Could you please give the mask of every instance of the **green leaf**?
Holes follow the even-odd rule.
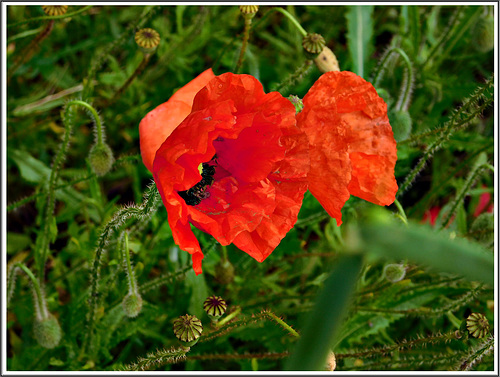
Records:
[[[205,275],[201,274],[197,276],[195,275],[194,270],[190,270],[186,275],[186,284],[191,287],[191,295],[188,308],[189,314],[194,315],[200,319],[202,318],[204,312],[203,307],[203,303],[208,296],[208,291],[207,286],[205,280]]]
[[[355,6],[349,7],[346,15],[347,21],[347,38],[349,50],[352,61],[352,71],[364,78],[367,74],[365,68],[367,60],[373,50],[373,43],[372,39],[373,33],[373,23],[372,16],[374,9],[373,5],[367,6]]]
[[[473,281],[481,281],[488,284],[493,285],[494,281],[494,265],[493,255],[489,253],[478,244],[456,237],[454,233],[438,232],[431,230],[428,226],[412,223],[407,227],[383,220],[364,225],[360,230],[361,245],[359,246],[365,251],[394,260],[408,260],[431,267],[438,271],[461,275]]]
[[[304,328],[300,339],[289,362],[286,366],[286,370],[323,370],[329,350],[334,342],[344,318],[362,266],[362,256],[358,254],[340,255],[335,267],[330,276],[326,281],[323,289],[320,294]]]

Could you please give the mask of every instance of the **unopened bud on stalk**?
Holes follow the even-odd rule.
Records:
[[[135,35],[135,40],[137,44],[145,54],[149,54],[155,51],[158,46],[160,42],[160,37],[159,33],[155,30],[151,28],[145,28],[139,30]]]
[[[114,162],[113,152],[109,146],[104,142],[97,142],[91,149],[89,153],[89,161],[91,166],[94,171],[98,176],[102,176],[109,172]]]
[[[296,113],[298,113],[302,110],[304,106],[302,101],[298,96],[294,95],[289,95],[287,98],[294,106],[296,110]]]
[[[46,318],[41,318],[37,315],[36,317],[33,328],[35,338],[40,345],[45,348],[51,349],[55,347],[59,344],[62,334],[61,328],[58,321],[56,317],[49,313]]]
[[[217,281],[222,284],[227,284],[231,283],[234,279],[234,266],[227,260],[223,262],[222,261],[218,263],[215,267],[215,276]]]
[[[122,306],[125,313],[129,318],[133,318],[135,317],[141,312],[142,306],[143,301],[141,295],[137,292],[138,293],[133,292],[130,292],[123,298],[122,302]]]
[[[42,8],[46,15],[51,16],[58,16],[63,15],[67,12],[68,6],[42,6]]]
[[[196,316],[187,314],[174,320],[173,325],[173,330],[175,335],[185,346],[189,347],[195,344],[198,340],[202,333],[203,329],[202,323]]]
[[[303,37],[302,44],[305,53],[307,58],[311,60],[315,59],[323,50],[326,44],[325,39],[320,34],[314,33],[309,33]]]
[[[243,16],[247,19],[252,19],[258,11],[259,7],[258,5],[241,5],[243,6],[239,6],[240,11]]]
[[[314,57],[314,62],[320,71],[324,73],[331,71],[340,71],[339,64],[337,59],[335,55],[329,48],[325,46],[320,54],[315,58]]]
[[[400,281],[404,278],[406,273],[406,269],[404,265],[400,264],[388,264],[384,267],[383,272],[383,277],[390,282],[395,283]]]
[[[412,128],[412,120],[410,115],[408,111],[402,110],[397,110],[389,113],[390,123],[393,129],[394,137],[397,142],[407,139],[411,134]]]

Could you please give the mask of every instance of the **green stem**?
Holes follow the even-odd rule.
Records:
[[[134,272],[131,264],[130,257],[128,237],[128,232],[124,232],[124,242],[125,244],[123,249],[122,247],[123,256],[127,273],[129,288],[129,293],[133,293],[137,294],[138,292],[137,285]]]
[[[223,326],[241,313],[241,309],[239,306],[238,308],[229,314],[221,320],[217,322],[216,326],[219,327]]]
[[[152,55],[148,53],[143,55],[143,58],[140,64],[136,69],[134,72],[127,80],[117,91],[109,102],[108,105],[110,105],[114,103],[123,93],[130,85],[135,79],[144,69],[147,65]]]
[[[180,348],[172,348],[168,350],[165,349],[159,350],[154,353],[149,354],[144,357],[140,357],[136,363],[130,364],[125,366],[120,370],[127,371],[142,371],[150,369],[166,364],[170,364],[178,362],[184,360],[187,352],[189,352],[190,348],[181,346]]]
[[[306,59],[302,65],[294,72],[288,76],[288,78],[278,85],[273,91],[278,91],[283,95],[285,91],[289,86],[293,85],[298,81],[302,80],[309,72],[311,70],[313,61],[308,59]]]
[[[398,200],[396,198],[394,202],[394,203],[398,210],[400,215],[400,217],[403,221],[405,225],[408,225],[408,220],[404,210],[402,206]]]
[[[239,73],[241,69],[244,59],[244,57],[247,47],[250,34],[251,25],[252,23],[252,19],[248,17],[245,17],[244,33],[243,37],[242,46],[240,52],[239,58],[235,69],[236,73]]]
[[[289,19],[292,23],[299,31],[302,35],[304,37],[308,34],[307,32],[300,24],[289,12],[282,8],[277,7],[272,9],[273,10],[281,13]]]
[[[8,28],[27,23],[46,20],[50,20],[63,19],[77,15],[84,12],[89,9],[93,7],[93,5],[89,5],[82,8],[74,12],[67,13],[63,15],[53,16],[45,16],[37,17],[22,21],[10,24],[7,25],[7,29]]]
[[[300,337],[300,336],[293,328],[280,318],[278,317],[273,313],[269,311],[264,311],[265,315],[276,322],[280,325],[287,331],[291,334],[296,337]]]
[[[90,111],[94,119],[96,125],[97,137],[97,142],[98,144],[102,144],[103,140],[102,135],[102,123],[100,118],[95,108],[86,102],[81,100],[71,100],[67,105],[67,106],[72,105],[79,105],[86,108],[86,109]]]
[[[19,262],[15,264],[14,268],[18,267],[25,272],[25,273],[31,281],[34,289],[37,301],[37,305],[34,306],[37,308],[37,316],[41,319],[46,319],[48,316],[47,308],[46,305],[39,282],[29,268],[22,263]]]

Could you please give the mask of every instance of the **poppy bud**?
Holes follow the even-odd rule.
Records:
[[[42,8],[46,15],[51,16],[58,16],[63,15],[67,12],[68,6],[42,6]]]
[[[135,292],[130,292],[123,298],[122,302],[122,306],[125,313],[128,317],[133,318],[137,316],[141,311],[142,307],[142,298],[140,294]]]
[[[330,350],[326,360],[325,370],[328,371],[334,371],[336,368],[336,358],[334,352],[333,352]]]
[[[298,96],[294,95],[291,95],[286,98],[294,105],[294,106],[296,110],[296,113],[298,113],[302,110],[304,106],[302,101]]]
[[[183,343],[188,347],[194,345],[198,340],[202,333],[203,329],[202,323],[196,316],[187,314],[184,316],[182,316],[174,320],[173,325],[173,330],[176,337]]]
[[[223,298],[219,296],[212,295],[205,300],[203,307],[205,311],[211,319],[215,321],[225,313],[227,308],[227,304]]]
[[[489,330],[489,323],[487,319],[483,314],[477,313],[472,313],[467,319],[466,324],[467,322],[467,329],[472,336],[476,338],[483,338],[488,334]]]
[[[155,30],[151,28],[144,28],[136,32],[135,36],[135,40],[137,44],[145,54],[148,54],[154,52],[158,46],[160,42],[160,37],[159,33]]]
[[[234,267],[227,259],[225,262],[221,262],[215,266],[215,276],[217,281],[222,284],[227,284],[231,283],[234,279]]]
[[[320,54],[315,58],[314,57],[314,62],[319,70],[324,73],[331,71],[340,71],[339,64],[337,59],[335,55],[329,48],[325,46]]]
[[[311,60],[315,59],[323,50],[326,44],[325,39],[320,34],[314,33],[309,33],[303,37],[302,44],[306,57]]]
[[[50,349],[56,347],[59,343],[62,336],[61,328],[57,319],[50,312],[47,318],[41,319],[37,317],[35,321],[33,329],[35,338],[42,347]]]
[[[488,52],[494,48],[494,19],[492,14],[489,14],[485,17],[481,17],[476,23],[473,28],[472,33],[474,40],[473,47],[478,51],[484,53]]]
[[[482,213],[474,220],[471,226],[470,232],[475,239],[482,244],[487,245],[491,245],[494,241],[494,219],[492,213]]]
[[[391,124],[394,135],[395,140],[399,142],[406,139],[410,136],[412,129],[412,120],[410,115],[408,111],[400,110],[389,113],[390,124]]]
[[[89,159],[91,167],[98,176],[102,176],[106,174],[111,168],[114,162],[113,152],[109,146],[106,143],[102,142],[100,143],[96,143],[91,149],[89,155]]]
[[[258,11],[259,7],[258,5],[243,5],[238,7],[242,15],[247,19],[252,19]]]
[[[404,265],[400,264],[388,264],[384,267],[383,272],[383,274],[384,278],[390,282],[395,283],[400,281],[405,277],[406,271]]]

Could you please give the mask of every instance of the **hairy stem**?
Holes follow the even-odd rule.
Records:
[[[245,17],[244,32],[241,50],[240,49],[240,54],[238,60],[235,71],[238,73],[240,72],[244,59],[245,53],[247,48],[248,42],[250,35],[250,31],[251,27],[252,19],[248,17]]]
[[[7,29],[8,28],[32,22],[48,20],[52,20],[63,19],[77,15],[84,12],[89,9],[93,7],[93,5],[89,5],[82,8],[76,11],[64,14],[65,15],[49,16],[45,16],[37,17],[10,24],[7,25]]]

